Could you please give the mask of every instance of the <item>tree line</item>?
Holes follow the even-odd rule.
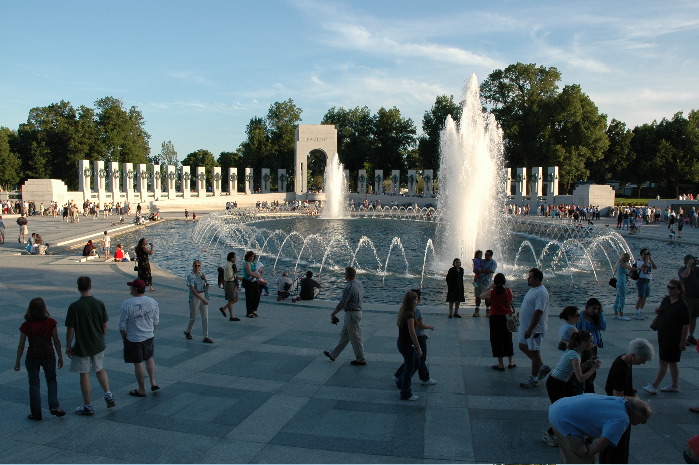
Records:
[[[699,113],[694,109],[685,117],[683,113],[629,129],[624,122],[607,118],[577,84],[560,87],[561,74],[556,68],[518,63],[492,72],[480,86],[483,107],[494,114],[503,131],[506,166],[560,166],[561,191],[569,192],[576,181],[590,180],[601,183],[616,179],[622,184],[653,182],[660,186],[658,194],[674,196],[684,190],[695,190],[699,177]],[[65,101],[31,109],[27,121],[14,130],[0,127],[0,186],[11,188],[30,178],[56,178],[64,180],[72,190],[78,188],[77,164],[80,159],[138,163],[179,164],[177,153],[171,141],[163,141],[160,153],[151,156],[144,117],[136,107],[126,108],[117,98],[105,97],[95,102],[94,108],[81,106],[77,109]],[[357,170],[364,169],[370,174],[375,170],[439,169],[439,135],[448,114],[458,123],[462,102],[455,101],[453,96],[440,95],[423,117],[420,136],[412,119],[403,117],[398,107],[380,108],[374,113],[366,106],[353,108],[331,107],[319,122],[337,126],[339,159],[352,174],[350,182],[354,188]],[[278,168],[292,174],[295,132],[303,112],[292,99],[271,104],[266,116],[253,116],[245,128],[245,139],[235,150],[222,152],[217,156],[203,148],[186,155],[181,164],[206,167],[208,177],[213,166],[220,166],[226,183],[228,167],[270,168],[274,187]],[[309,161],[309,183],[320,186],[325,157],[312,151]]]

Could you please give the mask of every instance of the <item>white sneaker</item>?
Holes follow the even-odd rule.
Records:
[[[421,385],[436,385],[437,383],[437,381],[431,378],[427,379],[429,380],[422,381]]]
[[[613,318],[615,320],[616,320],[620,319],[618,315],[614,315]]]
[[[417,401],[419,398],[420,397],[416,395],[412,395],[411,397],[404,399],[401,400],[412,401]]]
[[[672,385],[668,385],[660,389],[660,391],[665,392],[670,392],[675,393],[679,392],[679,388],[673,387]]]
[[[545,432],[542,438],[542,441],[546,443],[548,446],[553,447],[558,447],[557,441],[555,437]]]
[[[620,316],[618,319],[622,321],[630,321],[630,318],[626,316]]]
[[[642,388],[642,389],[647,392],[654,395],[657,394],[657,390],[650,384],[647,385]]]

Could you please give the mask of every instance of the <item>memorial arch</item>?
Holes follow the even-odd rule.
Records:
[[[298,195],[306,193],[308,182],[308,156],[313,151],[322,151],[326,156],[326,163],[328,163],[327,157],[331,156],[337,152],[337,131],[334,125],[298,125],[295,137],[295,146],[294,163],[295,167],[294,180],[295,193]]]

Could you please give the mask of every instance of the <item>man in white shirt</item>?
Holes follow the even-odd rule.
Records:
[[[531,361],[531,376],[519,386],[523,388],[533,388],[539,386],[539,380],[544,378],[550,371],[549,367],[542,362],[540,351],[542,340],[547,328],[549,295],[547,289],[542,285],[543,273],[537,268],[533,268],[529,271],[527,282],[530,288],[524,298],[520,308],[519,348]]]
[[[119,329],[122,336],[124,347],[124,362],[133,363],[135,368],[135,374],[138,384],[138,388],[130,391],[129,395],[136,397],[146,397],[144,363],[149,376],[152,392],[160,389],[155,380],[154,343],[154,334],[159,322],[159,308],[157,302],[152,298],[145,295],[146,284],[143,280],[137,279],[128,283],[132,297],[123,302],[120,312]]]

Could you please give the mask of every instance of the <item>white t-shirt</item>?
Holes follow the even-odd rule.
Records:
[[[542,285],[529,289],[524,298],[520,308],[520,331],[527,331],[533,319],[536,310],[542,310],[543,314],[534,329],[532,334],[545,334],[547,327],[548,311],[549,295],[547,289]]]

